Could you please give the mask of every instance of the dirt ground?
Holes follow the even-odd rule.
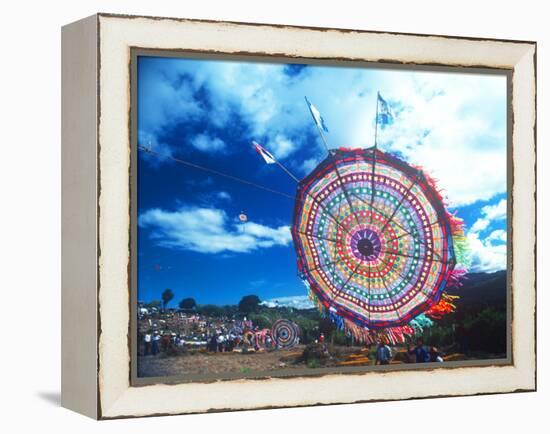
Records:
[[[303,368],[307,365],[303,362],[296,362],[302,354],[304,347],[299,346],[291,349],[268,352],[242,354],[233,352],[223,353],[200,353],[171,356],[161,354],[156,356],[140,356],[138,363],[138,375],[143,377],[160,376],[201,375],[208,374],[239,373],[245,373],[257,371],[267,371],[284,369]]]
[[[308,363],[302,359],[305,346],[301,345],[288,349],[284,349],[267,352],[250,353],[244,354],[236,352],[221,353],[191,352],[170,356],[163,353],[156,356],[139,356],[138,363],[138,377],[147,377],[226,374],[250,374],[256,372],[310,368],[313,369],[321,365]],[[323,362],[322,367],[367,366],[374,364],[374,353],[365,348],[357,347],[331,347],[331,357]],[[411,363],[411,361],[404,348],[394,348],[394,356],[391,364]],[[454,353],[444,357],[444,361],[455,361],[468,359],[462,354]]]

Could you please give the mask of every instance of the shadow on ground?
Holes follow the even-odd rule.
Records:
[[[52,405],[59,407],[61,404],[61,393],[57,391],[53,392],[38,392],[37,395],[43,400]]]

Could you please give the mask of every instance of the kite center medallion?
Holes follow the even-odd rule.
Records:
[[[368,229],[356,231],[351,238],[351,248],[354,255],[361,260],[370,262],[375,260],[379,255],[381,251],[381,242],[379,237],[375,231]]]

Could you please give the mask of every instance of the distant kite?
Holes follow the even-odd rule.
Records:
[[[274,340],[277,346],[283,348],[288,348],[292,347],[298,343],[298,340],[300,331],[298,325],[291,321],[286,319],[279,319],[273,324],[271,333]]]

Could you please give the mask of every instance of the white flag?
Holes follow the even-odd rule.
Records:
[[[307,103],[312,116],[313,117],[315,122],[318,127],[326,132],[328,132],[328,128],[327,128],[323,118],[320,113],[318,109],[312,104],[310,102],[307,97],[305,97],[306,103]]]
[[[252,143],[255,150],[260,154],[267,164],[272,164],[276,163],[276,161],[273,155],[259,144],[255,141],[252,142]]]

